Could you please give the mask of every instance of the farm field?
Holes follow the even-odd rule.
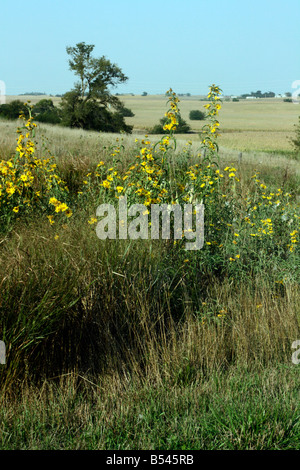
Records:
[[[0,338],[6,342],[7,362],[0,367],[0,449],[207,450],[300,450],[299,364],[292,362],[292,343],[300,337],[300,302],[299,211],[300,165],[288,142],[299,115],[299,106],[275,100],[224,102],[218,115],[221,131],[215,138],[218,90],[213,90],[217,100],[199,101],[197,97],[183,98],[177,103],[176,96],[122,96],[123,103],[136,114],[126,122],[134,125],[133,135],[99,133],[42,124],[35,126],[33,120],[0,121],[1,217],[0,252]],[[181,203],[204,201],[204,246],[198,250],[185,250],[183,240],[115,239],[100,240],[96,234],[96,208],[103,203],[117,204],[120,196],[125,194],[131,204]],[[198,134],[204,122],[188,120],[188,111],[201,108],[211,102],[208,120],[209,130],[202,148]],[[177,145],[175,150],[172,131],[177,105],[195,133],[175,136]],[[168,137],[144,134],[164,115],[171,101],[171,112]]]
[[[252,150],[256,151],[281,152],[291,151],[292,147],[289,140],[294,134],[294,126],[297,122],[299,114],[299,105],[292,103],[284,103],[283,99],[269,98],[270,99],[242,100],[235,102],[223,101],[222,106],[222,114],[220,118],[220,127],[221,133],[219,145],[226,148],[242,151]],[[166,99],[164,95],[133,96],[125,95],[119,97],[126,107],[132,110],[135,116],[130,118],[126,118],[127,123],[134,126],[134,132],[143,134],[160,121],[166,110]],[[190,97],[180,97],[180,108],[182,116],[190,125],[194,133],[183,137],[195,141],[199,140],[198,133],[203,125],[203,121],[189,121],[189,112],[195,109],[204,110],[205,101],[200,101],[201,96],[192,96]],[[34,104],[41,99],[52,99],[55,106],[59,103],[60,97],[40,96],[7,96],[7,102],[17,99],[24,101],[30,100]]]

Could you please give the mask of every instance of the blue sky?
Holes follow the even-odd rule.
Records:
[[[153,0],[149,1],[137,0],[0,0],[0,79],[6,83],[6,93],[10,95],[34,91],[56,94],[64,93],[72,88],[76,78],[69,69],[66,46],[74,46],[79,42],[96,45],[93,53],[95,57],[105,56],[120,67],[129,78],[127,83],[117,88],[114,92],[139,94],[145,91],[152,94],[163,93],[171,87],[178,93],[206,94],[210,84],[214,83],[220,86],[225,94],[239,94],[258,90],[279,93],[290,92],[293,81],[300,79],[300,0],[294,0],[238,0]]]

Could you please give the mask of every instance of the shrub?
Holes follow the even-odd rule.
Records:
[[[189,114],[189,119],[192,120],[204,120],[206,116],[205,113],[199,110],[191,110]]]
[[[46,123],[57,124],[61,122],[61,112],[59,108],[55,107],[52,100],[50,99],[41,99],[37,104],[33,106],[33,114],[35,118],[35,120],[41,122]]]
[[[124,117],[134,117],[135,115],[132,111],[131,109],[127,108],[122,106],[122,107],[119,108],[121,109],[118,109],[119,114]]]
[[[13,100],[11,103],[0,105],[0,117],[7,119],[13,120],[18,118],[21,113],[26,114],[28,117],[28,111],[26,106],[22,101],[18,100]]]

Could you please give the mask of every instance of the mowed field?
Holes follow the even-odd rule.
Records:
[[[239,102],[223,101],[219,117],[221,134],[219,141],[220,147],[241,151],[256,151],[287,152],[292,150],[290,139],[294,134],[300,111],[300,106],[293,103],[286,103],[281,99],[240,100]],[[136,116],[126,119],[127,123],[134,126],[134,133],[143,134],[150,130],[164,115],[167,109],[167,98],[163,95],[134,96],[128,95],[118,96],[126,107],[131,109]],[[196,109],[204,111],[205,101],[200,100],[201,96],[180,97],[179,105],[182,117],[190,124],[193,133],[183,136],[178,134],[178,139],[186,138],[193,141],[199,140],[198,134],[205,121],[189,121],[189,112]],[[47,96],[7,96],[7,102],[17,99],[24,101],[30,100],[32,104],[44,98],[52,99],[55,105],[59,104],[60,98]]]

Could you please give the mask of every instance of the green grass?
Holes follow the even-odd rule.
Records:
[[[254,370],[236,367],[223,371],[214,372],[195,381],[186,378],[184,383],[155,383],[155,379],[150,376],[143,382],[135,377],[124,375],[123,380],[115,376],[107,376],[92,384],[86,377],[72,374],[63,377],[58,381],[45,381],[41,387],[25,386],[21,397],[1,400],[0,416],[1,422],[0,449],[5,450],[19,449],[27,450],[180,450],[299,450],[300,435],[299,372],[296,366],[282,366],[278,363],[277,367]]]

